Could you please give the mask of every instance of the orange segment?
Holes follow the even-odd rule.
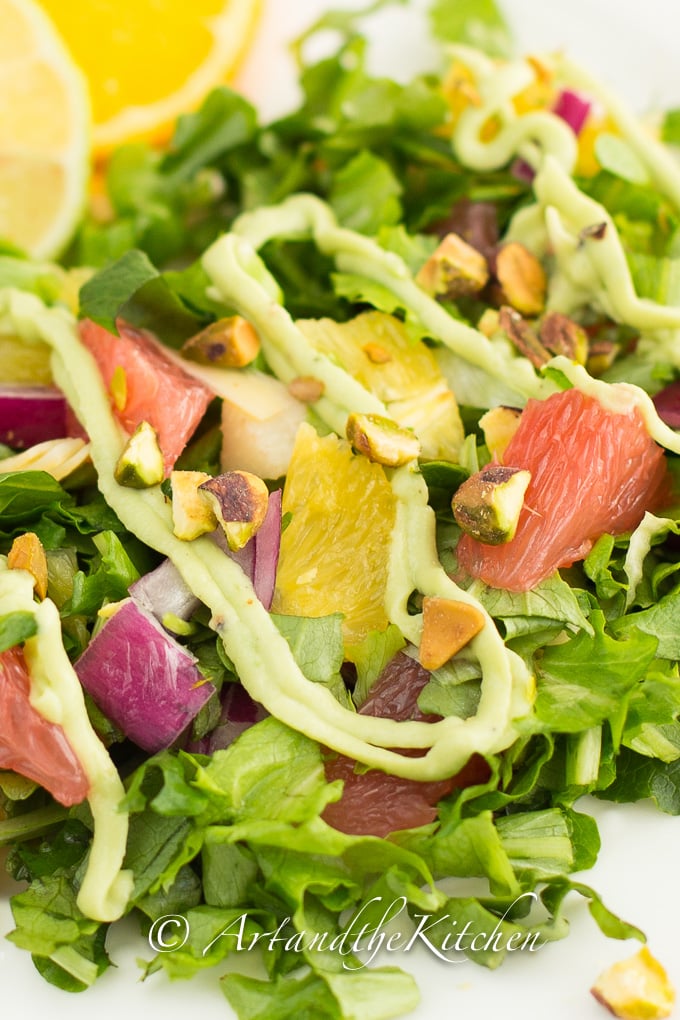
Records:
[[[49,258],[58,254],[68,241],[82,210],[88,178],[89,114],[86,85],[50,21],[34,0],[0,0],[0,203],[0,239],[10,241],[35,258]]]
[[[303,424],[299,429],[283,492],[283,511],[292,517],[282,536],[273,611],[289,615],[319,617],[338,612],[344,615],[343,630],[346,646],[357,645],[372,630],[383,630],[388,624],[384,603],[390,541],[396,510],[393,492],[382,467],[353,452],[348,442],[333,435],[320,438],[311,426]]]
[[[260,0],[140,0],[90,0],[86,3],[66,3],[62,0],[39,0],[50,15],[89,82],[94,121],[93,144],[96,153],[104,153],[118,143],[134,138],[160,139],[168,135],[173,122],[179,114],[196,107],[211,87],[227,80],[233,74],[248,43],[259,13]]]

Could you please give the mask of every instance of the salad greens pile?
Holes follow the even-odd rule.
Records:
[[[286,351],[261,294],[297,320],[328,319],[344,325],[368,309],[397,318],[414,344],[426,343],[457,399],[465,436],[457,459],[423,461],[415,481],[394,470],[410,525],[394,524],[415,557],[427,548],[415,528],[435,520],[439,579],[426,591],[424,567],[404,567],[404,604],[348,655],[340,613],[307,616],[272,613],[238,606],[246,584],[233,562],[211,569],[208,553],[182,553],[175,564],[199,601],[190,618],[163,620],[214,691],[175,746],[146,753],[86,694],[87,720],[104,744],[126,788],[122,803],[108,808],[129,818],[124,859],[111,867],[126,890],[124,907],[160,949],[143,967],[181,979],[260,945],[263,974],[257,978],[231,971],[219,980],[238,1017],[382,1018],[406,1014],[419,1000],[414,979],[394,966],[364,966],[395,903],[414,929],[427,916],[429,948],[495,968],[517,947],[565,937],[567,896],[580,894],[603,933],[621,939],[646,936],[610,911],[596,891],[572,876],[594,865],[600,845],[596,823],[577,804],[584,793],[620,803],[650,798],[666,813],[680,814],[680,620],[678,459],[680,412],[663,424],[649,398],[662,396],[680,375],[680,188],[663,162],[642,156],[638,136],[601,90],[588,95],[595,127],[579,137],[564,120],[553,136],[571,134],[572,164],[546,142],[538,120],[523,138],[522,115],[548,118],[557,91],[577,87],[570,67],[514,60],[508,29],[492,1],[451,4],[437,0],[430,22],[446,56],[441,70],[402,84],[370,74],[358,15],[330,13],[309,31],[335,28],[341,43],[333,56],[301,66],[299,109],[265,125],[250,102],[226,87],[211,92],[200,109],[181,118],[166,149],[131,143],[114,152],[106,169],[105,198],[88,212],[60,265],[35,265],[11,253],[0,257],[0,336],[19,336],[28,351],[45,343],[55,376],[90,438],[93,458],[66,476],[12,466],[17,451],[3,446],[0,467],[0,550],[4,563],[18,535],[34,533],[47,554],[47,596],[58,608],[63,648],[76,666],[118,603],[182,543],[162,532],[171,485],[125,492],[108,474],[117,435],[106,395],[98,408],[71,313],[115,334],[122,325],[151,331],[172,353],[214,321],[239,313],[254,323],[263,342],[252,368],[288,383],[301,375],[302,353]],[[631,531],[601,535],[582,559],[522,592],[461,577],[456,553],[462,531],[450,504],[461,483],[493,459],[482,418],[487,409],[578,388],[602,399],[621,381],[641,387],[634,398],[653,437],[663,446],[674,493]],[[460,597],[484,613],[497,645],[477,658],[467,649],[432,670],[418,696],[415,726],[439,716],[452,743],[467,724],[489,715],[489,685],[508,698],[492,736],[480,723],[479,770],[440,799],[432,821],[380,835],[339,830],[323,814],[342,797],[342,781],[327,773],[328,745],[370,766],[389,759],[397,732],[358,712],[396,655],[416,657],[423,596],[452,592],[460,581]],[[112,917],[94,918],[79,899],[102,810],[88,801],[64,807],[38,783],[8,768],[0,772],[0,844],[9,847],[8,869],[25,887],[12,898],[13,943],[31,953],[42,977],[71,992],[86,989],[111,965],[105,942]],[[564,356],[533,362],[531,343],[499,331],[497,289],[422,300],[412,278],[437,251],[442,237],[470,225],[471,208],[484,216],[480,244],[492,261],[500,239],[515,239],[537,253],[548,273],[548,301],[588,338],[587,375]],[[257,673],[258,641],[285,641],[289,672],[312,684],[315,720],[306,724],[306,701],[278,711],[278,675]],[[175,467],[219,476],[222,469],[219,400],[213,400]],[[40,640],[40,617],[13,595],[4,569],[0,573],[0,653]],[[347,416],[346,373],[327,357],[324,401],[305,415],[323,436]],[[267,707],[232,741],[209,743],[224,721],[224,697],[242,685]],[[517,133],[510,157],[477,163],[464,138],[465,111],[487,113],[487,151],[500,146],[506,121]],[[628,273],[633,297],[610,288],[602,253]],[[435,883],[452,875],[488,892],[449,895]],[[541,197],[562,180],[565,199],[540,221]],[[661,135],[670,146],[680,141],[677,112],[667,115]],[[161,921],[171,915],[185,921],[175,946]],[[447,772],[438,764],[417,777],[441,782],[469,758]],[[513,76],[524,106],[498,97]],[[404,747],[437,749],[405,727]],[[507,670],[507,686],[480,666],[482,658]],[[350,735],[339,706],[363,727]],[[215,579],[232,587],[211,595]],[[420,758],[401,756],[417,772]]]

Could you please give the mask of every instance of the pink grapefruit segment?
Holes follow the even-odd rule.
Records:
[[[44,787],[63,805],[68,806],[82,802],[88,795],[89,781],[61,726],[48,721],[40,715],[30,702],[30,679],[22,649],[15,647],[0,653],[0,717],[2,724],[0,735],[0,768],[12,770]]]
[[[80,339],[94,356],[109,394],[113,412],[123,428],[131,434],[142,421],[147,421],[156,431],[164,459],[166,474],[169,474],[203,416],[213,396],[212,391],[203,383],[197,380],[166,356],[160,344],[144,331],[119,323],[119,337],[88,319],[80,322]]]
[[[355,835],[372,835],[384,837],[397,830],[412,828],[431,823],[437,818],[437,802],[454,789],[484,781],[488,776],[488,767],[484,759],[475,756],[457,776],[439,781],[426,782],[399,777],[376,770],[355,771],[356,761],[337,754],[325,762],[325,773],[328,781],[343,780],[343,792],[339,801],[327,805],[323,814],[324,820],[338,830]],[[374,684],[360,710],[361,714],[404,720],[434,721],[439,717],[423,714],[417,704],[418,697],[431,675],[415,660],[401,651],[390,661]]]
[[[650,438],[639,410],[633,407],[628,413],[613,412],[576,388],[554,394],[542,401],[530,400],[522,414],[520,423],[503,456],[504,465],[529,470],[532,475],[514,539],[505,544],[491,547],[465,534],[458,545],[458,560],[462,570],[494,587],[515,591],[528,591],[558,569],[585,558],[597,539],[606,533],[618,535],[637,527],[646,511],[654,511],[664,504],[670,494],[670,478],[662,449]]]

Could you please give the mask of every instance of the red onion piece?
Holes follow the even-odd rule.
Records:
[[[182,620],[189,620],[200,604],[200,600],[194,595],[171,560],[167,559],[152,571],[144,575],[130,586],[129,593],[146,611],[151,612],[160,622],[166,614],[170,614]]]
[[[11,385],[0,385],[0,442],[16,449],[25,449],[42,442],[65,437],[67,433],[66,424],[67,402],[62,392],[53,387]]]
[[[660,418],[671,428],[680,429],[680,380],[669,384],[653,397],[653,402]]]
[[[251,698],[247,691],[238,683],[228,683],[224,688],[221,696],[222,709],[219,721],[212,731],[200,740],[192,742],[187,748],[191,753],[211,754],[218,750],[225,749],[244,731],[268,715],[266,710]]]
[[[571,89],[563,89],[559,94],[551,111],[563,120],[572,130],[576,136],[578,136],[591,109],[591,102]],[[532,183],[536,171],[524,160],[519,158],[512,162],[510,171],[513,176],[524,183]]]
[[[591,108],[591,101],[570,89],[562,89],[553,108],[553,112],[567,123],[577,137],[582,129]]]
[[[155,617],[140,607],[132,598],[124,602],[93,639],[75,664],[75,669],[82,684],[104,713],[129,739],[148,752],[155,753],[174,743],[214,692],[214,686],[203,677],[196,665],[196,659],[164,630]]]
[[[282,490],[276,490],[269,495],[268,506],[264,521],[256,533],[242,549],[235,551],[229,550],[223,531],[219,529],[213,533],[214,539],[227,554],[238,563],[253,584],[256,594],[267,610],[271,607],[274,591],[280,544],[282,512]]]

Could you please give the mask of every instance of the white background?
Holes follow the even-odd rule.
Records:
[[[385,962],[401,966],[417,975],[422,995],[421,1005],[411,1016],[416,1020],[463,1017],[467,1020],[544,1020],[603,1020],[608,1015],[587,991],[602,968],[637,951],[638,942],[617,943],[601,936],[582,901],[575,897],[568,906],[573,930],[568,940],[545,946],[536,954],[518,953],[494,973],[468,963],[444,964],[422,949],[409,955],[393,953]],[[519,51],[562,48],[622,93],[641,112],[680,103],[680,72],[677,57],[680,35],[680,0],[507,0],[502,4],[515,30]],[[680,988],[679,918],[680,914],[680,819],[664,816],[648,805],[626,807],[586,804],[599,818],[603,847],[596,869],[581,877],[601,893],[609,907],[646,931],[651,951],[663,962],[676,987]],[[108,946],[118,968],[110,970],[93,989],[75,997],[46,985],[33,969],[29,956],[0,940],[0,994],[3,1016],[15,1009],[32,1016],[49,1015],[53,1018],[119,1020],[122,1010],[132,1019],[186,1020],[189,1015],[208,1020],[233,1016],[211,972],[189,982],[170,983],[160,974],[140,984],[135,959],[150,956],[146,946],[127,922],[113,932]],[[269,116],[284,112],[295,102],[294,69],[283,45],[327,7],[358,7],[347,0],[268,0],[265,17],[252,55],[241,76],[241,87]],[[376,70],[402,77],[426,66],[433,56],[423,32],[422,0],[411,0],[408,10],[398,8],[370,19],[365,30],[375,41],[373,57]],[[0,876],[0,934],[9,931],[12,925],[8,902],[12,884]]]

